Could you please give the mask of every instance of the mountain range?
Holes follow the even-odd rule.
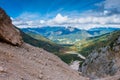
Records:
[[[88,30],[78,29],[79,28],[69,27],[71,26],[65,27],[57,26],[53,27],[47,26],[48,27],[33,28],[22,28],[21,30],[26,33],[32,33],[41,35],[49,39],[58,44],[73,44],[78,41],[85,39],[89,37],[93,37],[102,35],[103,34],[109,33],[116,30],[120,30],[120,28],[103,27],[96,28],[92,28]]]
[[[46,51],[41,48],[37,47],[35,47],[24,42],[23,38],[28,40],[31,41],[32,44],[36,44],[36,40],[32,38],[28,35],[20,32],[23,32],[16,29],[12,22],[10,18],[2,8],[0,8],[0,80],[78,80],[82,79],[83,80],[87,80],[87,79],[81,76],[80,76],[78,72],[73,70],[66,64],[62,61],[56,56],[52,54],[51,53]],[[39,42],[39,45],[43,43],[41,42]],[[47,44],[44,44],[40,46],[43,46]],[[21,35],[22,33],[22,37]],[[48,47],[47,45],[46,47]]]
[[[44,27],[44,30],[41,30],[41,28],[29,28],[21,29],[21,30],[17,28],[12,24],[12,20],[10,18],[2,8],[0,8],[0,80],[120,80],[120,29],[118,28],[94,28],[87,30],[81,30],[76,28],[70,27]],[[72,35],[76,35],[76,33],[81,37],[80,40],[76,41],[73,39],[74,43],[68,43],[64,42],[67,44],[73,44],[64,46],[59,44],[63,44],[64,43],[56,42],[52,42],[52,39],[48,37],[51,36],[56,36],[66,38],[76,38]],[[74,63],[74,62],[78,62],[77,66],[78,66],[77,72],[71,68],[70,67],[71,63]],[[42,31],[44,32],[40,32],[40,30]],[[66,37],[66,35],[68,36],[70,37]],[[56,54],[57,56],[53,55]],[[42,34],[47,34],[45,35]],[[87,34],[88,36],[85,35]],[[74,66],[73,64],[71,65]]]
[[[49,27],[33,28],[25,28],[21,29],[24,33],[25,35],[25,33],[31,37],[27,39],[24,34],[23,37],[24,41],[33,45],[34,46],[40,47],[48,51],[53,53],[59,57],[65,62],[68,64],[72,63],[74,61],[78,60],[83,62],[85,60],[83,60],[77,56],[77,54],[69,54],[66,52],[72,51],[76,51],[74,52],[79,53],[84,56],[87,57],[94,48],[98,46],[95,44],[101,44],[101,42],[107,38],[107,35],[117,30],[120,30],[119,28],[101,27],[103,28],[98,27],[100,28],[92,28],[88,30],[82,30],[77,28],[69,27],[71,26],[67,27],[62,27],[58,26],[60,27]],[[50,36],[54,37],[54,39],[52,38],[51,40]],[[33,42],[35,41],[33,39],[37,40],[37,42]],[[61,39],[65,39],[63,41],[59,40]],[[57,34],[60,32],[61,32],[61,34]],[[45,42],[47,44],[42,44]]]

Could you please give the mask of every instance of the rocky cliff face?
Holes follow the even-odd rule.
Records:
[[[79,73],[75,71],[70,68],[68,68],[70,67],[59,59],[59,58],[52,54],[42,49],[34,47],[30,45],[23,42],[21,37],[19,31],[14,28],[12,24],[10,19],[2,9],[0,7],[0,39],[3,41],[0,41],[0,80],[86,80],[88,79],[84,78],[78,74]],[[17,46],[12,46],[15,45]],[[8,44],[9,43],[11,44]],[[22,46],[19,46],[20,45]]]
[[[20,36],[20,32],[16,29],[14,28],[12,22],[10,18],[1,7],[0,10],[0,40],[3,41],[7,42],[14,45],[21,45],[23,41],[22,42],[22,37]]]
[[[106,78],[104,79],[106,80],[116,80],[120,79],[120,77],[118,77],[118,73],[120,76],[119,72],[120,74],[120,32],[116,32],[116,33],[112,35],[117,35],[116,39],[114,39],[114,37],[112,37],[108,40],[112,40],[112,38],[115,40],[111,42],[110,45],[97,49],[99,50],[94,50],[88,57],[83,64],[81,68],[81,70],[84,76],[87,76],[91,78],[92,79],[96,79],[106,77],[111,76],[111,78]],[[116,79],[114,76],[116,76],[117,75]],[[101,80],[105,80],[103,79],[101,79]]]

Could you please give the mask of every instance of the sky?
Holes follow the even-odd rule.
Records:
[[[0,0],[0,7],[2,7],[7,13],[11,18],[13,22],[13,24],[20,28],[33,27],[37,27],[52,26],[67,26],[76,27],[82,29],[87,29],[97,27],[116,27],[120,28],[120,0]]]

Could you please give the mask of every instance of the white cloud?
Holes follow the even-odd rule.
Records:
[[[46,22],[44,20],[40,20],[40,24],[44,24]]]
[[[105,10],[104,9],[103,15],[107,15],[111,13],[111,11]]]
[[[22,18],[23,19],[19,18],[13,19],[13,24],[14,24],[20,28],[31,27],[35,27],[50,26],[69,26],[76,27],[84,29],[87,29],[95,27],[107,26],[110,27],[119,27],[120,29],[120,15],[103,16],[98,16],[100,17],[94,16],[89,16],[83,17],[79,16],[74,18],[73,17],[69,17],[69,19],[67,16],[63,16],[59,13],[60,14],[57,14],[54,18],[46,20],[42,20],[38,19],[37,20],[33,20],[29,18],[29,20],[25,20],[27,19],[25,18],[26,19]],[[107,11],[106,10],[105,14],[109,13]]]
[[[99,9],[103,9],[104,12],[108,14],[120,14],[120,0],[105,0],[100,3],[94,4],[99,7],[101,8]],[[106,12],[106,10],[108,11],[110,12]]]
[[[67,21],[68,19],[68,17],[66,16],[62,16],[60,13],[56,15],[56,16],[53,20],[54,22],[59,23],[63,23]]]
[[[25,12],[23,13],[18,17],[16,18],[19,19],[30,20],[30,19],[34,20],[35,19],[39,19],[40,18],[40,14],[36,13]]]
[[[61,26],[70,20],[69,19],[67,16],[63,16],[59,13],[52,19],[46,20],[45,23],[46,21],[45,25],[54,26],[61,25]]]
[[[120,11],[120,0],[105,0],[104,3],[104,8],[107,9],[118,9],[116,10]]]

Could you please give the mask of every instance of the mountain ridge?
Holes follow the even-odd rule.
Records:
[[[84,30],[76,28],[70,27],[67,28],[65,27],[56,26],[58,27],[52,27],[46,26],[48,27],[33,28],[22,28],[21,30],[26,33],[31,32],[35,33],[33,34],[38,34],[44,36],[49,39],[56,43],[61,44],[71,44],[69,43],[73,44],[77,41],[79,41],[83,39],[85,39],[89,37],[93,37],[102,35],[103,34],[109,33],[116,30],[120,30],[120,28],[108,28],[110,27],[105,28],[107,27],[101,28],[102,27],[98,28],[92,28],[88,30]],[[69,28],[72,29],[72,33],[69,29]]]
[[[0,13],[1,11],[4,13],[2,14],[0,14],[0,22],[4,24],[3,20],[7,21],[8,20],[5,20],[9,18],[8,23],[5,25],[1,25],[0,23],[0,32],[2,27],[3,28],[5,27],[7,28],[3,29],[1,33],[5,33],[3,34],[1,34],[0,38],[1,39],[6,40],[4,41],[0,41],[0,80],[78,80],[82,79],[83,80],[87,80],[87,79],[81,76],[80,76],[78,72],[71,69],[68,65],[63,62],[56,56],[40,48],[36,47],[34,47],[24,42],[22,42],[22,37],[19,33],[18,29],[12,28],[14,27],[12,23],[10,22],[9,21],[10,19],[3,10],[0,7]],[[6,41],[9,40],[8,42],[10,43],[9,45]],[[5,16],[6,18],[3,17],[3,15],[4,14]],[[14,32],[17,32],[15,36]],[[4,36],[4,35],[5,34],[7,34],[9,35]],[[11,35],[12,33],[12,39],[11,37],[10,33]],[[5,37],[1,37],[2,36],[3,36]],[[14,33],[14,37],[13,35]],[[9,37],[10,35],[10,39]],[[15,39],[15,43],[14,41]],[[16,43],[17,41],[17,45]],[[8,31],[10,32],[7,32]]]
[[[103,45],[98,47],[99,48],[94,48],[90,53],[87,58],[83,63],[80,69],[82,71],[83,75],[87,76],[94,80],[95,79],[107,77],[111,77],[111,79],[109,80],[119,80],[120,78],[119,76],[116,76],[120,74],[120,70],[119,66],[120,68],[120,62],[119,64],[120,58],[119,60],[120,56],[120,31],[116,31],[110,34],[109,35]],[[100,43],[99,44],[100,46]]]

